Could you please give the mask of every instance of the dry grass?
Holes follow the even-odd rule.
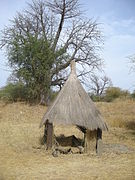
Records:
[[[104,117],[104,118],[110,127],[113,127],[126,128],[135,130],[135,101],[131,99],[119,100],[119,99],[111,103],[105,103],[103,102],[97,103],[97,108],[98,106],[100,110]]]
[[[135,179],[135,153],[105,153],[100,157],[98,157],[94,154],[78,154],[62,155],[56,158],[52,157],[49,152],[44,151],[44,146],[41,146],[39,140],[43,134],[43,128],[41,129],[38,128],[41,119],[47,107],[39,106],[30,106],[26,104],[22,103],[17,103],[4,105],[1,101],[0,106],[0,180],[24,179],[26,180],[49,179],[56,180],[79,179],[121,179],[130,180]],[[129,101],[119,102],[117,101],[113,103],[98,103],[97,106],[98,106],[110,127],[109,132],[105,132],[103,135],[104,143],[113,144],[123,144],[130,148],[135,148],[135,133],[133,129],[128,127],[127,123],[135,122],[135,102]],[[55,128],[56,135],[64,133],[66,135],[70,135],[74,134],[79,137],[82,137],[82,134],[74,127],[64,127],[60,126]],[[123,128],[126,126],[127,128]]]

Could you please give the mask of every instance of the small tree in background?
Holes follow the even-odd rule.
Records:
[[[122,97],[126,98],[131,96],[130,95],[129,91],[125,90],[122,90],[118,87],[111,87],[107,88],[107,89],[105,93],[104,100],[108,102],[111,102],[115,99],[120,98],[124,98]]]
[[[101,76],[94,74],[92,75],[91,75],[90,79],[90,83],[89,87],[90,89],[93,93],[94,94],[97,96],[102,96],[105,92],[108,87],[112,86],[112,84],[111,79],[106,76],[106,75]]]
[[[20,101],[22,101],[27,100],[28,96],[27,98],[27,90],[25,86],[24,85],[24,84],[18,82],[18,83],[15,84],[11,83],[10,83],[4,87],[0,89],[0,99],[9,102],[7,101],[11,102],[15,102],[19,100]]]
[[[107,75],[101,75],[103,76],[94,74],[92,75],[91,75],[89,84],[88,89],[89,87],[89,94],[93,101],[99,101],[103,100],[103,98],[105,94],[105,92],[107,88],[112,86],[112,84],[111,79],[106,76]]]

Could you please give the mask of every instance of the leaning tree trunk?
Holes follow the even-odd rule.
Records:
[[[48,106],[50,102],[50,89],[49,89],[46,91],[43,90],[43,88],[40,92],[40,102],[39,103],[40,105],[44,105]]]

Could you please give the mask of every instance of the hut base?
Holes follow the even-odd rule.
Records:
[[[102,130],[98,128],[97,131],[97,137],[96,150],[97,155],[101,155],[103,151],[103,147],[102,138]]]
[[[87,130],[85,136],[84,148],[84,152],[88,153],[91,152],[95,152],[96,150],[96,146],[97,132],[96,130],[93,131]]]
[[[54,137],[53,128],[53,124],[48,122],[48,120],[45,125],[44,136],[44,142],[46,145],[46,150],[48,150],[52,149],[52,147],[54,143]]]
[[[101,139],[100,138],[97,142],[96,149],[97,156],[98,154],[99,156],[102,154],[103,150],[103,144]]]

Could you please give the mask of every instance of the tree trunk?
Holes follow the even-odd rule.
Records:
[[[45,124],[44,130],[43,143],[46,144],[47,140],[47,125]]]
[[[44,94],[41,94],[40,97],[40,103],[38,104],[42,105],[45,105],[45,98]]]

